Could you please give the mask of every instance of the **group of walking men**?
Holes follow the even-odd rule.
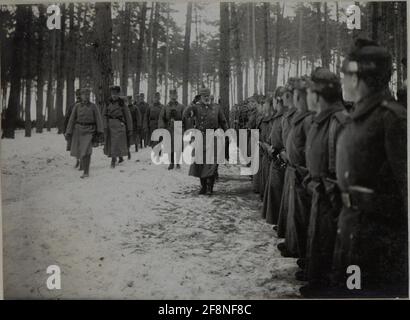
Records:
[[[316,68],[309,77],[291,78],[284,87],[277,88],[272,98],[268,97],[259,105],[257,96],[248,100],[248,128],[259,128],[260,164],[258,173],[253,177],[254,192],[259,193],[263,202],[262,216],[285,241],[277,245],[282,256],[296,258],[300,269],[295,275],[296,279],[308,282],[299,289],[303,297],[403,297],[408,295],[407,174],[407,122],[406,107],[398,103],[389,92],[389,83],[392,73],[392,60],[388,51],[370,40],[358,39],[342,65],[342,81],[327,68]],[[352,103],[345,103],[341,97]]]
[[[220,106],[213,103],[209,88],[202,88],[191,104],[186,108],[178,102],[177,89],[170,89],[170,100],[166,106],[162,105],[160,101],[160,93],[155,93],[152,104],[148,105],[144,100],[144,94],[140,94],[136,103],[132,103],[132,97],[120,97],[120,86],[112,86],[110,97],[102,110],[90,101],[90,89],[84,88],[76,90],[76,102],[67,109],[65,121],[65,135],[67,142],[67,150],[76,160],[75,167],[84,171],[80,178],[88,177],[91,157],[93,147],[104,144],[104,154],[111,158],[111,167],[115,168],[117,162],[124,162],[123,157],[131,158],[130,147],[135,144],[135,151],[146,145],[153,147],[163,140],[151,141],[151,135],[156,128],[165,128],[171,133],[171,145],[169,157],[170,162],[168,169],[180,169],[181,154],[174,152],[174,121],[181,121],[183,129],[197,128],[205,133],[205,129],[215,129],[220,128],[227,129],[227,124],[224,115]],[[201,185],[200,194],[212,194],[217,170],[217,164],[199,164],[193,163],[188,174],[200,178]],[[207,142],[204,138],[204,147]]]

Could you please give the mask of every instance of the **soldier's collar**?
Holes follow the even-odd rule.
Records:
[[[295,107],[290,108],[288,109],[286,114],[285,115],[286,118],[291,117],[297,110],[297,108]]]
[[[319,124],[323,122],[336,112],[344,110],[344,107],[341,101],[336,101],[338,102],[333,103],[330,107],[322,111],[315,117],[314,121]]]
[[[312,112],[307,110],[296,114],[294,118],[292,119],[292,123],[295,124],[296,124],[308,116],[314,113]]]
[[[383,100],[387,99],[391,99],[391,95],[387,89],[376,93],[371,94],[363,98],[358,102],[354,105],[354,110],[351,115],[351,118],[354,120],[359,118],[367,114],[377,107]]]

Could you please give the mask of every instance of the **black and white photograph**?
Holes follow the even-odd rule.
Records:
[[[233,314],[242,314],[247,309],[234,300],[409,298],[409,254],[407,124],[407,22],[408,6],[406,1],[282,1],[270,2],[176,1],[172,2],[0,0],[1,120],[0,162],[1,170],[2,297],[7,300],[70,300],[74,299],[123,300],[230,300]],[[157,314],[174,314],[169,309],[159,310]],[[208,311],[220,315],[223,309]]]

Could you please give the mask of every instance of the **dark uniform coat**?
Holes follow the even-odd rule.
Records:
[[[258,142],[253,142],[251,138],[251,134],[249,129],[259,129],[260,124],[262,120],[263,116],[262,114],[258,112],[259,111],[255,109],[250,111],[249,110],[248,122],[246,128],[247,126],[248,132],[248,140],[247,151],[249,156],[251,149],[251,145],[252,143],[256,143]],[[260,165],[257,172],[257,173],[253,175],[253,188],[254,192],[258,193],[260,190],[260,174],[261,176]],[[261,163],[262,159],[262,154],[260,150],[259,151],[259,164]]]
[[[152,132],[158,128],[159,121],[159,117],[162,109],[164,106],[160,103],[154,103],[146,110],[144,124],[144,129],[148,134],[148,140],[147,140],[150,146],[152,147],[158,142],[151,142],[151,138]]]
[[[147,102],[143,101],[144,102],[138,102],[136,105],[140,113],[142,121],[142,125],[139,131],[140,132],[137,132],[139,138],[145,139],[144,140],[145,145],[147,145],[149,140],[148,134],[149,133],[144,131],[146,127],[147,129],[148,127],[149,126],[145,124],[146,118],[146,113],[149,108],[149,106]]]
[[[288,177],[289,189],[288,198],[283,198],[283,201],[288,201],[288,207],[285,236],[286,242],[286,247],[289,253],[296,257],[304,257],[306,248],[306,243],[308,223],[310,207],[310,199],[305,188],[302,183],[307,174],[305,152],[307,135],[313,120],[313,113],[308,111],[298,111],[292,119],[292,125],[287,138],[286,147],[287,156],[289,163],[287,168],[288,172]]]
[[[130,114],[132,121],[133,127],[132,134],[129,138],[128,142],[129,146],[138,143],[138,135],[141,131],[142,125],[142,119],[141,114],[138,108],[138,107],[133,104],[131,104],[127,107],[129,107]]]
[[[260,174],[259,185],[259,193],[262,200],[263,200],[264,193],[267,180],[268,180],[270,159],[268,155],[264,152],[262,148],[260,148],[260,157],[259,170]],[[270,116],[265,116],[261,119],[259,127],[260,132],[259,133],[259,138],[261,142],[268,143],[269,141],[269,136],[272,124],[272,120],[273,116],[269,115]]]
[[[159,128],[163,128],[167,129],[170,133],[171,137],[171,154],[173,158],[174,146],[174,121],[182,121],[185,107],[177,102],[169,102],[161,111],[159,117],[159,125],[158,123]],[[181,142],[182,144],[182,139]]]
[[[274,152],[270,158],[270,162],[268,180],[266,184],[263,200],[262,217],[266,218],[266,222],[270,224],[277,224],[282,194],[284,172],[284,168],[281,161],[278,157],[278,155],[283,148],[282,135],[282,120],[283,116],[287,110],[285,109],[273,115],[271,129],[268,144],[272,147]]]
[[[407,125],[405,109],[393,100],[387,91],[381,91],[361,100],[357,103],[351,116],[352,120],[347,123],[338,140],[336,156],[336,171],[338,183],[342,192],[343,208],[339,216],[334,258],[336,277],[341,285],[346,285],[346,268],[350,265],[360,266],[362,290],[356,290],[373,296],[394,295],[408,296],[408,240],[407,229],[408,225],[407,202]]]
[[[66,111],[64,122],[64,128],[63,133],[65,134],[67,129],[68,123],[73,110],[76,103],[79,103],[81,100],[78,99],[76,102],[69,106],[68,107]],[[71,139],[67,139],[67,143],[66,150],[69,151],[70,151],[71,147]]]
[[[93,141],[96,141],[98,135],[103,133],[103,123],[100,112],[96,105],[90,102],[80,102],[75,104],[66,128],[66,134],[72,135],[70,155],[79,159],[85,156],[91,155],[92,151]]]
[[[215,177],[217,170],[218,166],[217,161],[217,150],[216,137],[214,143],[214,164],[206,164],[206,129],[215,129],[222,128],[224,131],[227,130],[227,122],[221,106],[216,104],[206,105],[202,103],[198,103],[187,108],[187,113],[193,112],[193,116],[195,117],[196,121],[196,128],[202,132],[203,136],[203,164],[194,163],[190,166],[189,175],[201,178],[208,178]]]
[[[335,176],[335,162],[336,140],[346,121],[347,115],[341,102],[336,102],[327,109],[319,113],[315,118],[307,137],[306,148],[306,163],[309,174],[306,180],[308,190],[312,197],[307,238],[306,261],[306,274],[307,278],[311,283],[328,287],[335,241],[337,219],[341,208],[340,195],[334,182]]]
[[[103,115],[105,134],[105,138],[104,153],[109,157],[119,157],[128,155],[128,139],[127,135],[131,137],[133,130],[133,126],[130,111],[128,107],[121,98],[115,101],[110,99],[109,104],[103,108]]]
[[[289,173],[290,169],[287,168],[285,171],[283,188],[282,193],[282,197],[279,214],[278,221],[278,228],[277,233],[279,238],[284,238],[285,236],[288,205],[288,201],[283,201],[283,199],[288,199],[289,190],[290,186],[289,181]],[[286,143],[289,132],[291,127],[291,123],[294,116],[297,110],[296,107],[292,107],[286,112],[282,118],[282,142],[285,148],[286,147]]]

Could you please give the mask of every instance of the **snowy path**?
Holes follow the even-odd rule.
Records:
[[[300,284],[292,276],[297,270],[294,259],[282,258],[276,249],[274,233],[260,218],[258,196],[251,192],[251,183],[248,178],[232,174],[236,168],[220,166],[220,178],[213,197],[196,195],[198,181],[187,175],[188,167],[184,165],[181,171],[167,171],[165,166],[152,166],[148,149],[132,154],[132,158],[113,170],[109,168],[109,160],[102,153],[102,148],[94,149],[89,180],[79,179],[80,173],[73,168],[73,160],[66,151],[63,136],[53,133],[35,134],[30,138],[24,138],[23,132],[18,132],[15,140],[1,140],[4,261],[4,285],[6,298],[66,298],[185,299],[263,299],[296,297]],[[49,291],[46,286],[46,267],[52,264],[60,266],[62,273],[62,290]]]

